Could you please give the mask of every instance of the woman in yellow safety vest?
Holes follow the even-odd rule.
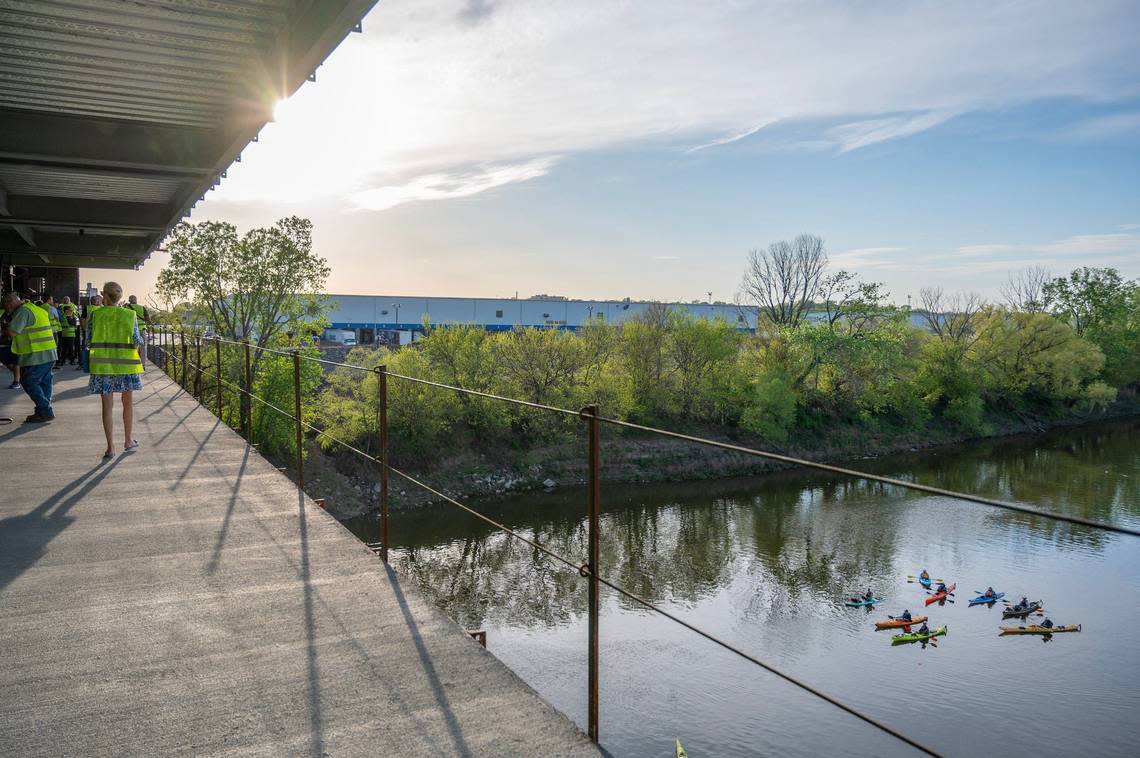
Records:
[[[102,421],[107,443],[104,459],[114,457],[113,407],[115,394],[121,394],[122,412],[124,431],[124,452],[136,449],[139,443],[132,436],[133,414],[133,392],[142,389],[141,377],[143,370],[139,349],[141,338],[136,314],[132,309],[116,307],[103,307],[91,312],[89,308],[87,341],[90,349],[90,380],[88,393],[102,396]],[[122,287],[114,281],[104,284],[102,295],[104,306],[117,306],[122,296]]]

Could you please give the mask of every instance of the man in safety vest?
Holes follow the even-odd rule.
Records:
[[[30,423],[40,423],[54,419],[52,400],[53,368],[58,356],[48,311],[30,302],[23,302],[16,293],[6,293],[3,298],[4,309],[14,313],[7,332],[13,338],[12,351],[17,355],[21,373],[21,385],[35,405],[35,411],[24,420]]]
[[[139,304],[135,295],[131,295],[128,299],[128,307],[135,312],[138,320],[138,325],[143,344],[145,345],[147,341],[147,333],[149,318],[149,313],[145,306]],[[140,350],[140,358],[144,352]]]
[[[60,346],[60,339],[62,330],[59,312],[55,305],[53,296],[45,294],[42,298],[37,300],[34,304],[45,310],[48,314],[57,354],[57,359],[53,367],[55,369],[59,369],[59,362],[58,358]]]
[[[78,352],[77,350],[79,319],[79,308],[71,302],[69,297],[65,296],[58,308],[60,315],[61,328],[59,364],[76,365]]]
[[[89,371],[89,346],[87,336],[89,332],[89,321],[92,314],[103,306],[102,296],[97,294],[92,297],[88,305],[84,306],[81,314],[80,331],[84,338],[84,347],[80,354],[80,368],[85,371]]]

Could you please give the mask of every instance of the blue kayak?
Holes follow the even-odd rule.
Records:
[[[849,607],[869,607],[881,602],[882,602],[883,598],[873,598],[870,600],[858,600],[858,601],[850,599],[844,604]]]
[[[932,585],[932,579],[928,577],[926,578],[919,577],[918,581],[925,589],[930,589]]]
[[[972,606],[978,604],[988,604],[996,602],[1005,596],[1005,592],[999,592],[991,596],[986,596],[983,594],[978,594],[978,596],[968,602],[971,607]]]

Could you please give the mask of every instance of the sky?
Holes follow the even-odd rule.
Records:
[[[234,222],[242,232],[293,214],[313,219],[315,248],[333,267],[326,289],[334,293],[509,297],[544,293],[574,297],[733,301],[749,251],[806,232],[823,237],[833,265],[885,284],[896,303],[930,285],[996,298],[1010,271],[1037,264],[1059,275],[1079,266],[1113,266],[1132,278],[1140,272],[1140,2],[1118,2],[904,2],[692,0],[381,0],[363,21],[364,34],[351,34],[289,101],[189,219]],[[166,256],[158,252],[137,272],[83,270],[84,282],[114,277],[136,293],[149,292]]]

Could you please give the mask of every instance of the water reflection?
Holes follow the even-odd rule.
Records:
[[[789,471],[754,479],[663,485],[606,486],[601,559],[605,576],[646,599],[691,605],[744,577],[750,591],[742,612],[752,621],[822,600],[830,603],[893,572],[900,534],[914,516],[909,504],[924,507],[931,540],[953,533],[961,508],[986,508],[922,497],[884,485],[808,471]],[[1092,518],[1136,523],[1140,509],[1140,422],[1126,422],[1105,427],[1070,430],[1034,439],[992,440],[892,461],[864,461],[868,469],[939,486],[1024,501]],[[479,626],[486,622],[525,627],[563,624],[586,609],[586,585],[574,573],[474,518],[452,511],[431,510],[395,516],[396,564],[462,625]],[[480,509],[560,554],[577,561],[585,554],[584,491],[568,489],[480,503]],[[1043,537],[1062,546],[1100,550],[1112,536],[1096,530],[1024,515],[980,511],[987,527],[1023,540],[1027,526],[1037,540]],[[353,527],[369,539],[371,523],[357,523]]]

